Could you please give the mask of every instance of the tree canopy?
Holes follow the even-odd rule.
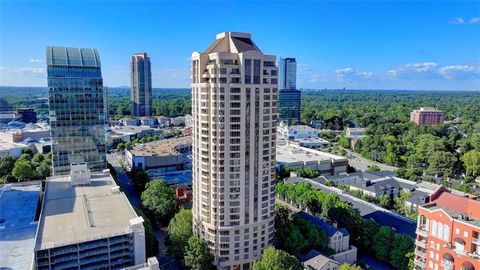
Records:
[[[284,251],[276,249],[271,246],[265,249],[262,256],[260,260],[254,262],[253,267],[254,270],[302,270],[303,268],[302,264],[298,260],[298,259]]]
[[[143,206],[150,210],[157,220],[164,223],[168,221],[174,214],[178,208],[176,195],[175,190],[164,181],[165,180],[156,179],[147,183],[145,191],[141,195],[141,199]]]

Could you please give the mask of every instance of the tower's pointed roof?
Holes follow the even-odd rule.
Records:
[[[231,53],[239,53],[247,51],[256,51],[261,52],[259,48],[255,44],[251,38],[251,35],[247,33],[231,32],[224,32],[217,35],[215,42],[210,45],[205,51],[204,53],[224,52]]]

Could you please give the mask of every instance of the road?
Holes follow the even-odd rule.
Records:
[[[118,183],[124,192],[127,196],[130,202],[134,207],[142,209],[141,201],[140,199],[134,190],[130,180],[126,173],[120,165],[119,160],[121,156],[117,154],[107,154],[107,160],[115,169],[117,173],[117,177]],[[167,254],[167,248],[165,244],[166,232],[162,229],[154,222],[152,222],[152,228],[155,235],[159,243],[159,254],[157,255],[157,259],[159,262],[160,269],[165,270],[179,270],[183,269],[178,261],[174,257]]]
[[[406,234],[413,238],[416,238],[416,222],[398,214],[360,199],[349,194],[340,189],[333,187],[329,187],[310,179],[303,178],[302,181],[312,184],[312,188],[320,190],[326,193],[335,193],[339,196],[340,200],[350,203],[352,207],[358,209],[363,219],[374,219],[379,225],[392,227],[397,232]]]
[[[385,170],[394,171],[398,169],[397,167],[391,166],[381,163],[368,160],[364,158],[359,154],[351,151],[347,149],[344,149],[347,151],[347,155],[349,162],[350,165],[354,167],[358,170],[360,171],[364,171],[368,169],[368,166],[373,165],[377,165],[381,170]]]

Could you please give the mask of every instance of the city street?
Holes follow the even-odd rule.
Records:
[[[344,149],[347,151],[347,155],[349,163],[352,166],[358,171],[364,171],[368,169],[368,166],[375,165],[377,165],[381,170],[385,170],[394,171],[398,169],[397,167],[391,166],[381,163],[368,160],[364,158],[359,154],[351,151],[347,149]]]
[[[126,173],[121,166],[119,162],[121,156],[116,154],[107,154],[107,162],[113,166],[117,173],[117,179],[119,184],[133,206],[141,209],[141,201],[135,192],[129,178]],[[159,263],[160,269],[164,270],[181,270],[182,268],[180,263],[173,257],[167,254],[167,248],[165,244],[166,232],[160,228],[158,226],[155,222],[151,222],[154,233],[159,243],[159,253],[157,256]]]

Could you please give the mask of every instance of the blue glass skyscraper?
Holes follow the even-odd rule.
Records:
[[[104,102],[104,91],[99,54],[96,49],[67,48],[63,47],[47,47],[46,53],[48,80],[49,106],[49,113],[51,129],[53,161],[53,175],[63,175],[69,173],[71,164],[86,163],[91,171],[99,171],[106,168],[106,150]]]
[[[301,92],[298,90],[296,90],[296,70],[297,64],[295,58],[280,58],[279,63],[279,86],[278,109],[278,119],[285,122],[290,123],[298,124],[300,121],[301,99]]]

